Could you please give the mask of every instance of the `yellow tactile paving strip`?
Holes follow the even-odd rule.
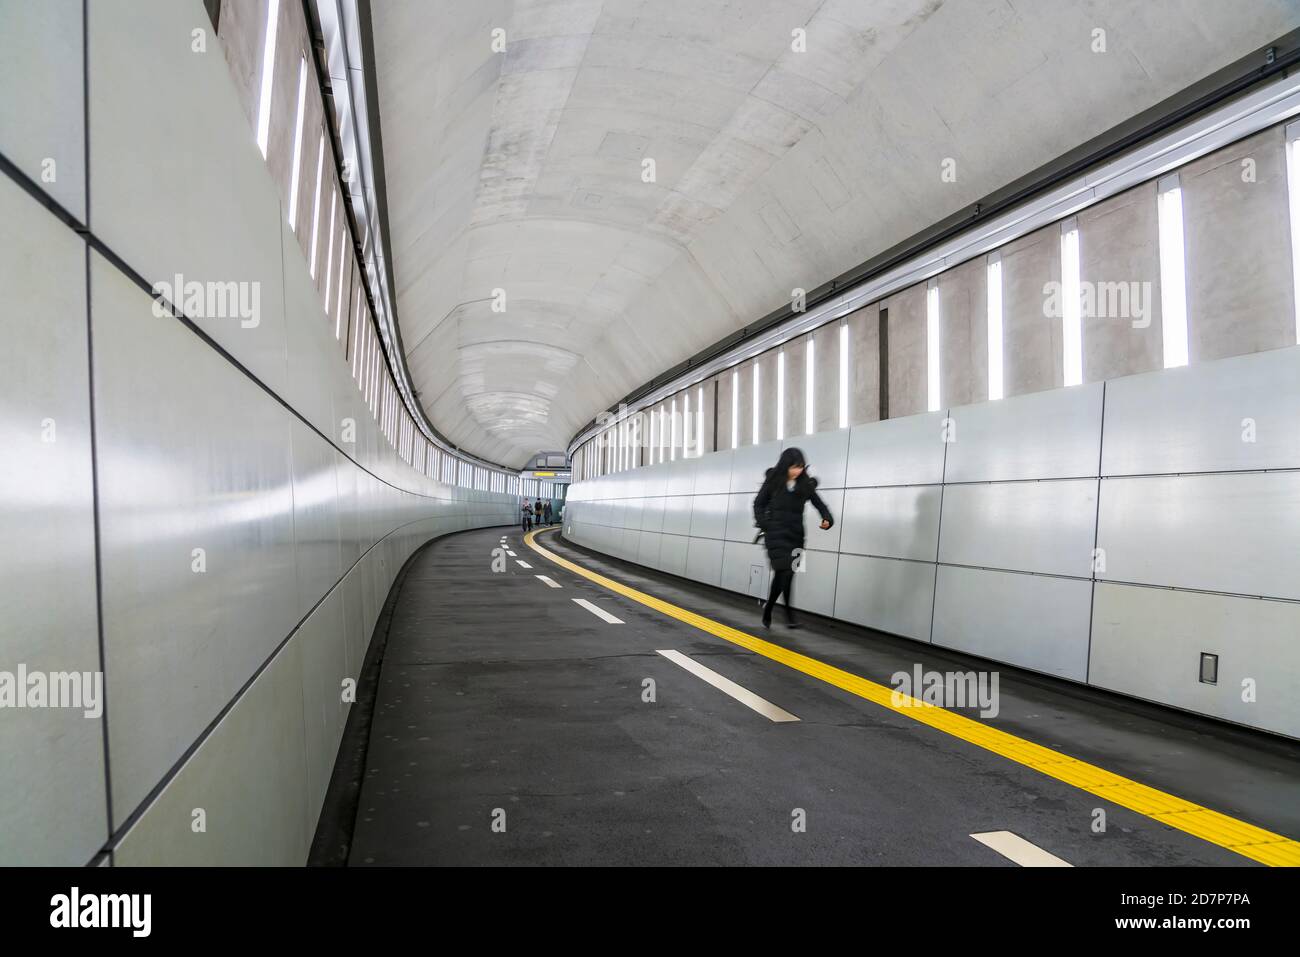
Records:
[[[1135,812],[1269,866],[1300,866],[1299,842],[1140,783],[943,708],[901,694],[897,703],[892,689],[700,615],[579,566],[535,543],[536,536],[544,529],[527,533],[525,543],[542,557],[605,588],[684,623],[905,716]]]

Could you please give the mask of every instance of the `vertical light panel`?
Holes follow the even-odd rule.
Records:
[[[696,419],[696,424],[695,433],[697,445],[697,456],[703,455],[703,411],[704,403],[703,388],[701,385],[697,390]]]
[[[264,38],[257,127],[257,143],[264,160],[267,155],[270,116],[274,74],[274,64],[278,23],[279,0],[270,0]]]
[[[781,441],[784,437],[785,388],[785,352],[782,348],[777,355],[777,393],[776,400],[777,406],[776,439]]]
[[[689,458],[692,445],[692,432],[693,418],[691,412],[691,398],[688,390],[683,393],[684,403],[683,430],[683,458]]]
[[[806,343],[805,366],[805,434],[812,434],[815,430],[814,353],[814,340],[810,335]]]
[[[297,100],[288,215],[288,223],[292,230],[296,232],[296,221],[300,176],[307,70],[305,58],[300,58],[300,68]]]
[[[677,426],[678,422],[677,415],[677,402],[675,397],[671,404],[671,416],[670,414],[671,430],[670,461],[675,461],[677,444]]]
[[[655,461],[654,455],[656,447],[656,418],[653,408],[649,414],[649,445],[648,464],[654,465]]]
[[[1061,228],[1061,282],[1062,312],[1063,384],[1068,387],[1082,383],[1082,334],[1079,231],[1076,218],[1072,217],[1063,222]]]
[[[1178,175],[1174,174],[1159,180],[1157,190],[1161,280],[1161,295],[1164,368],[1187,366],[1189,356],[1186,299],[1184,234],[1181,190]]]
[[[312,219],[312,232],[310,258],[310,274],[314,281],[316,277],[321,194],[324,150],[324,137],[322,132],[320,138],[318,152],[318,157]]]
[[[341,339],[342,331],[342,320],[346,312],[346,306],[342,296],[345,274],[347,270],[346,257],[346,248],[347,234],[346,223],[341,230],[340,245],[340,270],[338,277],[335,297],[336,309],[336,340]]]
[[[846,321],[839,326],[839,372],[838,391],[839,405],[838,428],[846,428],[849,422],[849,328]]]
[[[327,248],[327,271],[324,290],[324,311],[328,314],[330,307],[330,301],[333,258],[333,245],[335,233],[335,223],[337,199],[337,193],[332,190],[331,197],[329,238]]]
[[[994,400],[1003,398],[1003,318],[1002,273],[1000,254],[995,252],[988,257],[986,291],[987,364],[988,398]]]
[[[941,372],[940,355],[940,304],[937,280],[931,280],[927,290],[927,411],[939,411],[941,400],[940,377]]]
[[[661,405],[659,411],[659,463],[664,463],[664,451],[668,436],[667,425],[665,421],[667,407]]]
[[[752,444],[759,445],[760,429],[760,366],[756,360],[752,365],[753,374],[752,383]]]
[[[738,369],[733,370],[732,385],[731,420],[731,445],[732,449],[738,448],[739,409],[738,410],[739,388],[739,374]]]
[[[1293,292],[1296,334],[1296,342],[1300,345],[1300,123],[1292,123],[1286,129],[1286,158],[1293,281]]]

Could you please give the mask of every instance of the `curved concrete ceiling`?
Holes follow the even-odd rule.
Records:
[[[434,426],[471,453],[514,466],[541,448],[561,448],[595,414],[658,373],[789,300],[792,287],[813,288],[1300,25],[1297,0],[1142,0],[484,0],[382,0],[372,11],[397,310],[414,383]],[[955,182],[940,178],[945,159],[955,161]],[[505,290],[505,312],[493,311],[494,290]],[[492,50],[496,29],[504,30],[505,52]],[[806,31],[806,51],[796,51],[795,30]],[[654,160],[654,181],[644,178],[645,160]]]

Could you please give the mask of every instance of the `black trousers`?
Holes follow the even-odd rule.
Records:
[[[764,609],[764,618],[768,620],[778,599],[784,594],[785,614],[787,619],[792,619],[792,589],[794,573],[793,569],[774,570],[768,599]]]

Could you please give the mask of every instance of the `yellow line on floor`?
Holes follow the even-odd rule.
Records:
[[[1140,783],[943,708],[931,705],[882,685],[690,611],[579,566],[536,543],[534,537],[550,528],[527,533],[525,543],[542,557],[616,593],[677,620],[907,717],[1176,829],[1270,866],[1300,866],[1299,842]]]

